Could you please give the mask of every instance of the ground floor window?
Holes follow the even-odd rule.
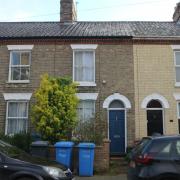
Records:
[[[178,114],[178,119],[180,119],[180,102],[178,102],[178,108],[177,106],[178,111],[177,116]]]
[[[94,141],[95,129],[95,101],[93,100],[80,100],[77,110],[78,116],[78,123],[73,133],[73,137],[80,141]]]
[[[7,104],[6,122],[6,134],[14,134],[22,132],[26,132],[27,131],[28,115],[28,102],[26,101],[8,101]]]
[[[83,123],[84,122],[86,122],[92,119],[94,119],[95,113],[95,101],[93,100],[81,100],[79,103],[78,107],[77,111],[78,109],[78,117],[79,121]]]

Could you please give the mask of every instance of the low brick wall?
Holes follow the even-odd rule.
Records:
[[[106,171],[109,169],[110,155],[110,151],[109,149],[110,141],[106,139],[103,141],[103,145],[101,146],[97,146],[95,150],[95,152],[94,167],[95,171],[99,172]]]
[[[107,171],[109,168],[109,150],[110,141],[106,139],[103,142],[102,146],[96,146],[95,151],[94,166],[94,170],[97,172]],[[79,155],[78,153],[78,149],[79,148],[75,147],[73,149],[73,171],[76,172],[78,171],[78,159]],[[52,146],[50,146],[49,149],[49,157],[51,160],[55,160],[55,148]]]

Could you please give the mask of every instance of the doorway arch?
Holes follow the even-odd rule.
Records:
[[[126,152],[127,142],[127,121],[126,117],[127,109],[131,108],[131,104],[129,100],[124,96],[118,93],[114,93],[116,94],[111,95],[105,99],[105,100],[103,104],[103,108],[105,108],[107,109],[108,129],[108,137],[111,141],[110,146],[110,154],[113,155],[120,155],[125,153]]]
[[[160,134],[164,134],[164,111],[161,103],[157,100],[151,100],[147,105],[147,135],[150,136],[151,136],[156,133]]]
[[[164,134],[165,132],[165,120],[164,122],[165,116],[165,109],[169,108],[169,104],[165,97],[157,93],[155,93],[150,95],[146,97],[145,97],[141,104],[141,107],[145,109],[146,109],[147,119],[147,135],[151,135],[155,133],[157,133]]]

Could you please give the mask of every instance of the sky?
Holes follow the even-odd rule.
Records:
[[[174,10],[174,8],[179,1],[180,0],[76,0],[77,2],[78,17],[78,21],[172,21],[172,17]],[[0,21],[4,22],[5,21],[59,21],[60,17],[60,0],[0,0]]]

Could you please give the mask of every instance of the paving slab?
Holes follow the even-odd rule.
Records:
[[[109,175],[104,176],[100,176],[86,177],[78,177],[77,175],[76,180],[127,180],[127,175],[125,174],[121,174],[123,175],[111,176],[107,176]]]

